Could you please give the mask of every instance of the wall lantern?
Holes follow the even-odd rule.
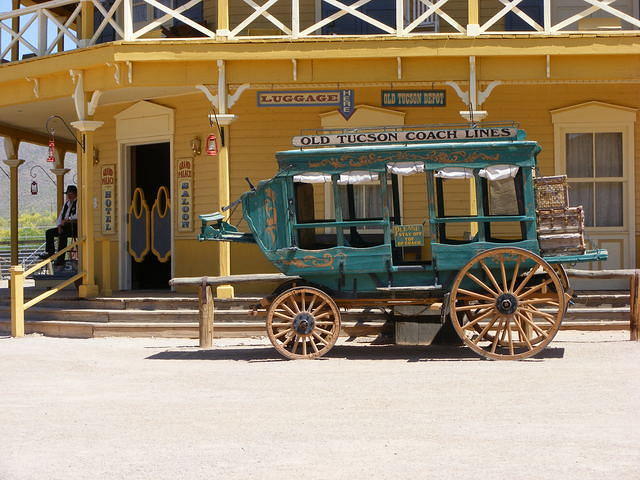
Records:
[[[33,195],[37,195],[38,193],[38,186],[36,181],[32,181],[31,186],[31,194]]]
[[[218,153],[218,148],[217,139],[215,134],[211,134],[207,137],[206,146],[206,151],[207,155],[212,156],[216,156]]]
[[[202,142],[200,137],[196,135],[191,141],[191,150],[194,156],[198,156],[201,154],[202,148]]]
[[[51,162],[54,163],[56,162],[55,153],[55,140],[52,134],[48,143],[48,153],[47,162]]]

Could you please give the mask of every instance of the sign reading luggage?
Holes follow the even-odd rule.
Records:
[[[104,165],[101,169],[101,228],[102,234],[114,234],[115,193],[115,165],[111,164],[112,165]]]
[[[403,106],[409,107],[414,106],[420,107],[424,106],[429,107],[442,107],[446,106],[446,90],[418,90],[412,91],[382,90],[382,106],[394,106],[398,107]]]
[[[183,232],[189,232],[193,231],[193,158],[179,158],[178,163],[177,179],[178,185],[178,231]]]
[[[424,230],[422,224],[413,224],[411,225],[394,225],[393,230],[396,247],[424,246]]]
[[[494,138],[498,139],[517,138],[517,128],[500,128],[455,129],[449,130],[421,130],[403,131],[371,132],[336,134],[297,136],[293,137],[292,144],[299,147],[312,146],[370,144],[399,143],[457,140],[490,139]]]
[[[349,89],[339,89],[335,90],[295,91],[257,91],[257,105],[260,107],[305,107],[328,106],[336,106],[345,119],[349,119],[354,112],[354,91]]]

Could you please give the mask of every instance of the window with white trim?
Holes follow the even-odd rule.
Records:
[[[584,209],[586,227],[615,227],[624,226],[624,188],[623,137],[622,132],[578,132],[565,134],[566,162],[566,172],[570,188],[569,197],[570,205],[582,205]]]

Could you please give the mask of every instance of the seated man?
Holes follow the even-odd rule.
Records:
[[[46,253],[42,255],[42,258],[47,258],[53,255],[56,251],[55,247],[54,238],[59,236],[58,247],[58,251],[66,248],[68,236],[77,236],[77,187],[74,185],[69,185],[66,191],[67,199],[57,219],[57,226],[46,231]],[[55,260],[55,264],[59,266],[64,264],[64,255]]]

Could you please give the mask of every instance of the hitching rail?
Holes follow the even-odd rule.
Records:
[[[283,274],[247,274],[245,275],[236,275],[213,277],[187,277],[171,279],[169,283],[173,286],[186,285],[199,287],[198,295],[199,303],[199,346],[202,348],[210,348],[212,345],[214,318],[215,310],[214,299],[211,288],[212,286],[245,283],[251,283],[270,282],[277,281],[282,282],[292,280],[300,280],[302,277],[294,276],[287,276]]]

